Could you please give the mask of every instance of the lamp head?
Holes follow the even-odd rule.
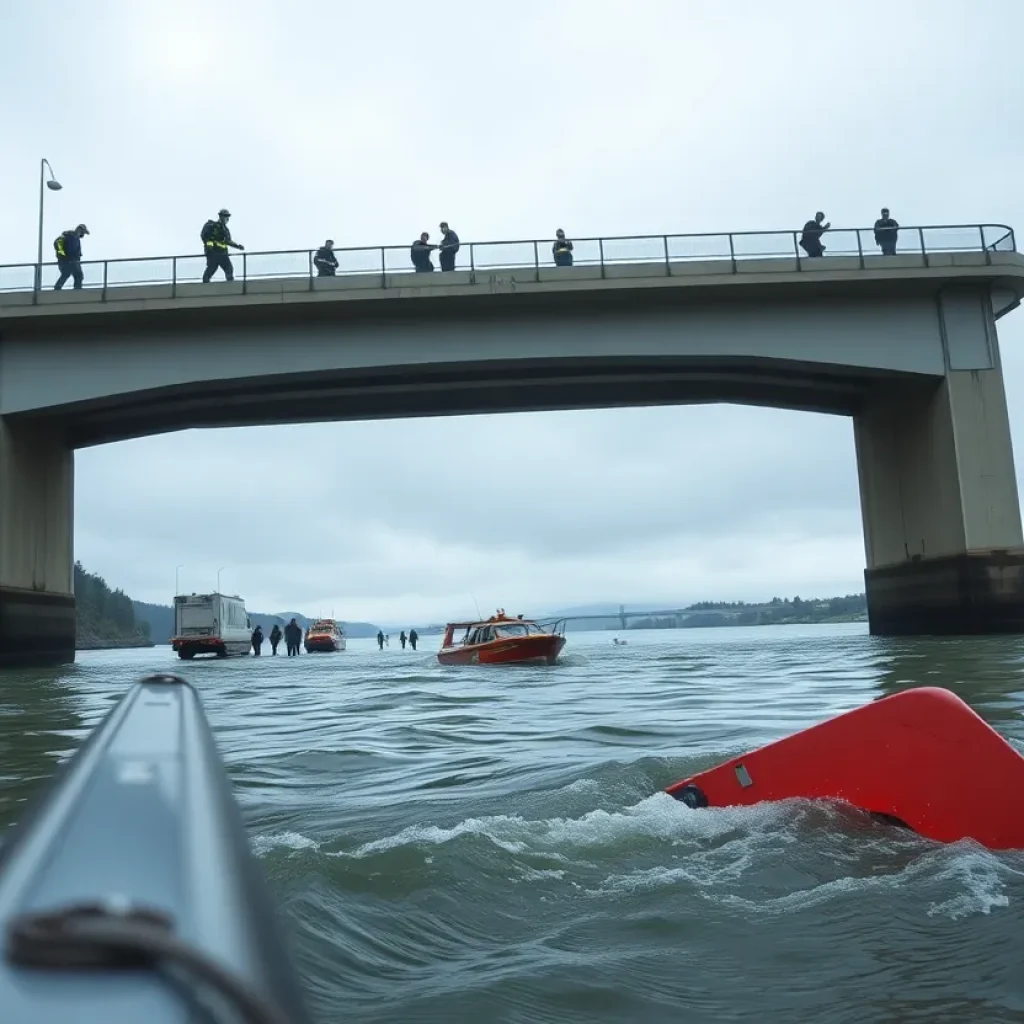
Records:
[[[50,179],[45,183],[50,190],[57,191],[62,189],[62,185],[54,179]]]

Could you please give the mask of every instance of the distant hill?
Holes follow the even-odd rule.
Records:
[[[652,603],[627,603],[624,611],[647,613],[677,609],[680,615],[657,617],[649,615],[643,617],[631,616],[626,623],[627,629],[678,628],[697,628],[715,626],[748,626],[753,625],[830,623],[864,621],[867,617],[865,597],[862,593],[824,598],[806,599],[777,597],[762,603],[701,601],[689,604],[668,602]],[[622,623],[618,616],[619,605],[607,602],[561,609],[548,616],[539,616],[541,622],[562,616],[596,616],[580,621],[568,621],[566,631],[622,630]]]
[[[147,624],[134,614],[133,603],[121,589],[112,590],[101,576],[88,572],[77,560],[74,565],[74,590],[76,601],[76,650],[86,650],[143,647],[152,647]]]
[[[171,606],[132,601],[136,621],[148,623],[149,634],[156,643],[166,644],[173,633],[174,625],[174,614]],[[298,625],[305,630],[314,619],[293,611],[287,611],[274,614],[249,611],[249,617],[254,628],[258,623],[263,629],[265,635],[269,633],[275,623],[283,628],[294,616]],[[363,622],[346,622],[342,619],[344,631],[348,637],[355,638],[375,636],[378,630],[376,625]]]

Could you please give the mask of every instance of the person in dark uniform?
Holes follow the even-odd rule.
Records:
[[[261,648],[264,641],[264,636],[261,625],[257,625],[253,631],[251,639],[253,651],[255,656],[261,656]]]
[[[302,631],[293,617],[285,627],[284,632],[286,643],[288,656],[298,656],[301,650],[299,650]]]
[[[54,248],[59,271],[59,276],[54,286],[54,290],[61,290],[69,277],[74,279],[73,289],[82,289],[84,277],[81,265],[82,252],[81,238],[90,233],[84,224],[79,224],[75,229],[65,231],[54,240]]]
[[[556,230],[556,238],[552,249],[555,266],[566,267],[573,265],[573,245],[571,241],[567,240],[563,229]]]
[[[418,639],[418,634],[414,628],[410,630],[408,638],[410,645],[413,650],[416,650],[416,647]]]
[[[413,241],[410,252],[411,260],[416,272],[432,272],[435,268],[429,254],[438,247],[429,244],[429,236],[428,232],[423,232],[418,240]]]
[[[402,630],[399,637],[402,649],[405,649],[407,640],[407,636],[404,630]]]
[[[317,252],[314,258],[314,263],[317,268],[317,276],[335,276],[339,264],[337,258],[333,252],[334,241],[328,238],[324,244]]]
[[[383,632],[379,630],[377,635],[377,639],[378,645],[380,650],[383,650],[385,639]]]
[[[889,209],[884,207],[881,211],[881,217],[874,223],[874,234],[875,242],[880,248],[883,255],[895,255],[898,237],[899,224],[895,219],[891,218]]]
[[[234,281],[233,265],[227,251],[229,247],[243,251],[244,246],[233,241],[227,223],[231,215],[228,210],[222,208],[219,212],[217,220],[208,220],[201,231],[201,238],[203,242],[207,265],[202,278],[203,283],[208,283],[217,269],[223,269],[226,281]]]
[[[443,237],[439,246],[439,259],[441,271],[455,271],[456,255],[460,247],[459,237],[455,231],[450,228],[447,222],[441,222],[439,226]]]
[[[272,648],[272,655],[276,655],[278,646],[282,637],[282,632],[278,624],[275,623],[269,636],[269,641]]]
[[[805,223],[799,243],[809,257],[822,257],[826,247],[821,242],[822,234],[830,228],[830,223],[824,221],[825,217],[824,213],[819,211],[815,215],[814,219]]]

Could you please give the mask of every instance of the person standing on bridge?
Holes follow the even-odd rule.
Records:
[[[403,650],[406,648],[407,636],[404,630],[402,630],[399,637],[400,643]]]
[[[324,244],[317,252],[314,258],[314,263],[317,268],[318,276],[335,276],[339,263],[337,258],[333,251],[334,241],[328,238]]]
[[[218,268],[223,270],[227,281],[234,281],[233,265],[227,251],[229,247],[244,251],[244,246],[233,241],[227,223],[231,215],[228,210],[222,208],[219,212],[217,220],[208,220],[203,227],[201,234],[207,266],[202,278],[202,283],[208,283]]]
[[[439,248],[439,259],[441,271],[455,271],[456,255],[460,247],[460,241],[456,232],[450,228],[447,222],[441,222],[439,226],[442,236]]]
[[[408,640],[411,647],[415,652],[417,644],[419,638],[416,630],[413,627],[409,632],[408,636]]]
[[[822,257],[826,247],[821,242],[822,234],[830,228],[830,222],[825,222],[825,213],[818,211],[813,219],[805,223],[799,243],[809,257]]]
[[[432,272],[435,268],[429,254],[437,247],[429,243],[429,233],[423,232],[418,240],[413,241],[410,252],[411,260],[416,272]]]
[[[895,219],[891,218],[889,208],[882,208],[880,218],[874,223],[874,234],[875,242],[880,248],[883,255],[895,255],[898,237],[899,224]]]
[[[556,230],[556,238],[552,248],[553,256],[555,265],[561,267],[568,267],[573,265],[573,243],[565,238],[565,233],[563,229]]]
[[[282,632],[278,623],[275,622],[269,636],[269,640],[272,650],[272,655],[276,656],[278,646],[282,637]]]
[[[59,276],[54,286],[54,290],[61,290],[69,277],[73,278],[74,282],[73,289],[82,289],[84,276],[81,266],[82,251],[81,238],[90,233],[84,224],[79,224],[75,229],[65,231],[54,240],[54,248],[59,270]]]

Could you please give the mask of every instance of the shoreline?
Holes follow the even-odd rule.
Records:
[[[153,642],[140,637],[132,637],[119,640],[101,639],[93,640],[82,638],[76,638],[75,651],[86,651],[151,648],[156,646]]]

